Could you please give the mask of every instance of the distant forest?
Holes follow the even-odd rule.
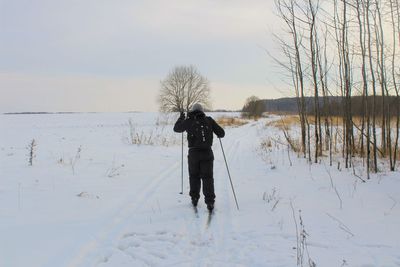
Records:
[[[259,100],[258,104],[262,106],[264,112],[280,113],[295,114],[299,114],[298,99],[294,97],[292,98],[269,99]],[[333,96],[327,97],[319,97],[319,105],[323,115],[339,116],[343,114],[345,103],[344,104],[345,99],[341,97]],[[375,101],[376,115],[382,115],[383,107],[386,109],[390,106],[392,116],[396,116],[396,96],[387,97],[386,95],[384,104],[381,96],[376,96]],[[352,114],[360,116],[363,114],[363,108],[365,99],[361,96],[351,96],[352,110]],[[305,97],[305,106],[306,112],[310,115],[314,115],[314,97]],[[373,103],[373,98],[372,96],[367,99],[369,103]],[[371,114],[372,110],[369,111]],[[399,101],[398,105],[400,105]]]

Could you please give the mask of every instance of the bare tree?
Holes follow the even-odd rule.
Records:
[[[370,135],[370,116],[369,112],[368,89],[367,63],[366,56],[367,52],[366,45],[366,28],[365,8],[365,4],[363,0],[356,0],[356,8],[357,18],[359,30],[359,43],[361,51],[361,56],[362,60],[361,67],[362,87],[363,103],[362,118],[361,141],[361,156],[364,157],[365,150],[364,149],[364,132],[366,128],[366,139],[367,152],[366,156],[367,168],[367,178],[370,179],[370,144],[371,140]],[[366,118],[366,127],[365,126],[365,116]]]
[[[360,157],[366,160],[368,179],[370,171],[377,172],[379,160],[389,160],[390,170],[394,171],[398,166],[400,131],[400,87],[399,83],[400,69],[396,63],[400,58],[400,0],[275,0],[277,14],[282,20],[283,30],[274,36],[282,52],[282,56],[272,57],[284,70],[282,76],[288,81],[296,96],[302,131],[301,140],[304,153],[311,160],[311,151],[315,152],[315,162],[328,150],[332,161],[332,148],[334,143],[334,152],[338,152],[338,141],[341,149],[346,168],[354,167],[353,158]],[[336,128],[333,133],[333,119],[336,119]],[[322,131],[322,120],[325,120],[325,131]],[[312,136],[310,134],[310,126],[314,127]],[[307,121],[313,115],[314,121]]]
[[[191,66],[179,66],[175,67],[161,83],[161,88],[158,100],[161,111],[166,112],[189,111],[193,104],[200,103],[208,109],[210,106],[210,88],[208,80],[203,76],[199,72],[195,66],[189,65]]]
[[[306,13],[309,37],[309,42],[310,62],[312,78],[311,79],[311,83],[313,88],[314,98],[314,119],[315,127],[314,125],[315,143],[315,163],[319,162],[318,161],[318,156],[322,155],[322,138],[321,121],[319,99],[318,67],[318,59],[320,56],[319,40],[318,38],[316,26],[317,20],[317,14],[319,7],[319,1],[307,0],[307,6],[303,12]]]
[[[397,156],[399,136],[400,116],[400,104],[399,106],[400,101],[399,90],[397,82],[396,63],[396,58],[397,38],[396,33],[400,39],[400,16],[399,5],[397,0],[389,0],[390,6],[392,33],[393,44],[392,53],[392,66],[391,68],[393,84],[396,96],[396,127],[394,144],[393,153],[390,157],[394,159],[391,160],[391,171],[395,171]]]
[[[263,101],[261,100],[256,96],[252,96],[248,98],[247,97],[245,104],[243,108],[242,107],[243,116],[248,117],[252,117],[256,118],[261,116],[265,109],[265,106]]]
[[[372,39],[372,32],[370,19],[372,8],[371,0],[366,0],[366,6],[367,40],[368,54],[369,62],[369,66],[371,74],[371,80],[373,96],[372,107],[372,126],[373,148],[373,154],[374,170],[375,174],[378,171],[377,166],[377,145],[376,122],[376,94],[377,96],[376,89],[376,74],[374,68],[373,60]]]
[[[278,41],[282,49],[283,53],[288,59],[289,63],[285,64],[281,59],[274,58],[276,62],[290,73],[290,78],[296,94],[297,105],[301,126],[301,138],[302,150],[305,159],[307,156],[307,149],[308,151],[308,157],[311,162],[310,139],[310,127],[306,113],[305,94],[305,76],[303,64],[302,49],[304,47],[303,42],[304,34],[302,28],[305,21],[297,16],[299,6],[298,5],[295,0],[274,0],[278,15],[283,21],[286,26],[286,32],[291,40],[289,42],[278,35],[275,35],[276,40]]]

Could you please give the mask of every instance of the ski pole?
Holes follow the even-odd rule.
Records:
[[[235,192],[233,184],[230,173],[227,162],[224,150],[222,143],[221,138],[219,138],[220,143],[223,154],[224,159],[228,174],[229,177],[232,190],[236,204],[238,211],[239,209],[239,207]]]
[[[183,149],[184,141],[184,135],[182,132],[182,139],[181,154],[181,190],[180,194],[183,194],[183,160],[184,154],[183,156],[184,150],[183,152],[184,148]]]

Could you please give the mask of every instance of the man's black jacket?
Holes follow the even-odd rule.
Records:
[[[211,127],[213,132],[217,135],[218,138],[221,138],[225,136],[225,132],[222,127],[217,124],[212,118],[208,116],[206,117],[203,111],[194,111],[189,113],[188,112],[188,117],[186,120],[185,118],[181,116],[176,122],[174,127],[174,131],[180,133],[187,131],[188,135],[187,137],[188,139],[188,144],[189,148],[199,148],[201,147],[197,147],[196,142],[197,143],[193,133],[194,131],[193,127],[194,123],[193,123],[196,119],[200,119],[205,117],[206,119],[209,123]],[[212,145],[212,140],[211,143]]]

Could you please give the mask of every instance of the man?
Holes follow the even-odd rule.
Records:
[[[202,105],[197,103],[193,105],[192,109],[188,114],[188,118],[185,120],[185,114],[182,112],[174,127],[174,131],[180,133],[186,131],[189,149],[188,159],[190,188],[190,194],[193,206],[196,207],[200,197],[201,179],[203,184],[203,192],[207,208],[210,212],[214,209],[215,195],[214,190],[213,167],[214,156],[212,151],[213,133],[215,133],[218,138],[223,138],[225,135],[223,128],[216,123],[212,118],[205,115]]]

